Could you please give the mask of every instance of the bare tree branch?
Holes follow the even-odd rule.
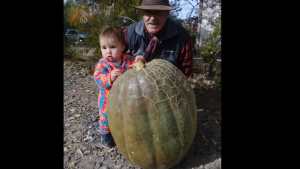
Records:
[[[187,18],[191,18],[192,13],[193,14],[195,7],[196,6],[193,6],[190,13],[189,12],[189,17]]]
[[[184,0],[187,2],[194,8],[195,6],[188,0]]]
[[[195,6],[188,0],[185,1],[188,2],[191,6]]]
[[[201,29],[202,17],[203,5],[203,1],[205,0],[199,0],[199,8],[198,19],[197,30],[197,34],[196,43],[198,47],[200,47],[202,42],[201,41]]]

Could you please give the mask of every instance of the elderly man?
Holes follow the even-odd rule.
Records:
[[[179,68],[188,78],[192,72],[192,44],[191,39],[189,35],[185,29],[180,25],[176,23],[168,17],[170,10],[172,10],[168,0],[143,0],[140,6],[135,7],[143,16],[143,20],[136,23],[130,25],[126,28],[124,33],[125,39],[127,43],[128,49],[135,57],[137,61],[137,59],[141,59],[146,61],[150,61],[155,58],[161,58],[169,61]]]

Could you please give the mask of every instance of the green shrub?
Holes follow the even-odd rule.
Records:
[[[217,86],[221,87],[221,63],[217,62],[217,55],[221,55],[221,22],[220,18],[216,21],[215,26],[215,27],[213,31],[209,36],[203,43],[199,50],[198,51],[206,64],[207,62],[210,66],[208,74],[211,79],[215,80]]]

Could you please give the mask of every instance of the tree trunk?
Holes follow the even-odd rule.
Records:
[[[199,10],[198,19],[197,28],[197,32],[196,43],[198,48],[200,48],[202,42],[201,41],[201,28],[202,18],[203,4],[203,0],[199,0]]]

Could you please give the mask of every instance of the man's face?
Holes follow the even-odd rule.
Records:
[[[155,34],[159,32],[163,27],[164,26],[166,21],[169,14],[169,11],[166,11],[144,10],[140,12],[142,12],[143,18],[144,23],[147,30],[150,34]]]

